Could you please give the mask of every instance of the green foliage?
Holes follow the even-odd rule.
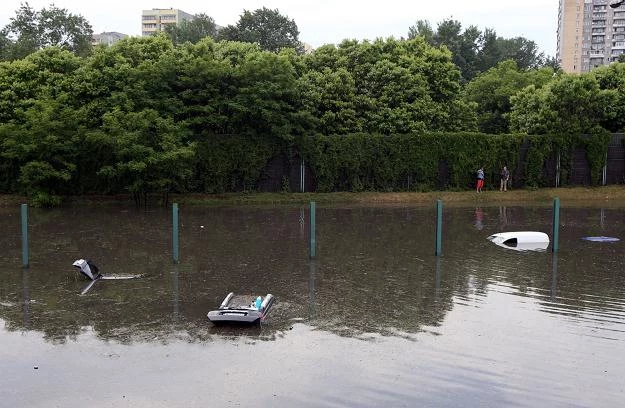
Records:
[[[415,25],[409,28],[408,36],[409,40],[420,36],[429,44],[436,47],[444,46],[451,51],[453,61],[460,70],[463,83],[471,81],[474,77],[494,67],[499,63],[506,60],[513,60],[520,69],[538,68],[544,65],[544,55],[538,49],[537,44],[533,41],[520,37],[509,39],[498,37],[495,31],[491,29],[486,29],[482,32],[476,26],[470,26],[463,30],[461,22],[451,19],[446,19],[439,23],[436,30],[432,28],[429,22],[425,20],[418,20]]]
[[[591,131],[595,126],[599,126],[609,118],[609,107],[614,95],[608,91],[600,89],[597,79],[591,75],[576,75],[564,74],[557,77],[544,87],[529,86],[511,98],[512,106],[510,117],[511,130],[533,134],[551,133],[556,135],[563,134],[583,134]]]
[[[165,25],[165,32],[171,39],[175,45],[181,44],[188,42],[195,44],[205,37],[217,38],[217,26],[213,18],[200,12],[193,20],[183,20],[178,24],[169,24]]]
[[[281,143],[277,140],[272,141],[265,138],[254,136],[230,135],[207,135],[197,143],[196,156],[194,164],[194,190],[205,193],[220,193],[236,191],[256,191],[259,178],[266,163],[280,152]]]
[[[79,15],[73,15],[65,9],[58,8],[53,4],[39,11],[34,10],[26,3],[22,3],[9,24],[4,27],[0,33],[1,40],[0,45],[0,60],[15,60],[23,58],[41,49],[52,46],[56,46],[69,51],[79,56],[87,56],[91,51],[91,42],[93,34],[92,28],[85,18]]]
[[[255,191],[260,188],[268,162],[277,157],[306,159],[318,191],[404,191],[472,188],[477,167],[485,164],[487,181],[497,181],[499,170],[504,164],[524,175],[529,186],[544,185],[542,168],[545,161],[560,151],[565,183],[572,149],[585,148],[596,183],[607,145],[605,131],[624,127],[623,64],[616,64],[588,75],[553,77],[550,70],[522,71],[511,62],[502,63],[467,86],[463,96],[460,73],[448,50],[433,47],[420,37],[410,40],[345,41],[337,46],[324,46],[309,55],[299,55],[293,48],[275,52],[265,51],[257,44],[203,39],[176,45],[163,33],[154,37],[125,39],[109,47],[98,47],[89,57],[79,57],[58,47],[48,47],[19,60],[0,63],[0,191],[25,193],[42,205],[53,205],[60,195],[130,192],[138,201],[155,192],[167,198],[169,192],[206,192]],[[466,133],[477,129],[476,109],[483,129],[504,132],[508,117],[513,130],[538,136]],[[531,142],[524,169],[519,169],[519,149],[525,137]],[[288,186],[288,174],[281,174],[284,191]]]
[[[385,136],[365,134],[353,134],[342,136],[320,136],[298,140],[298,146],[315,176],[318,191],[394,191],[438,189],[440,180],[439,165],[445,163],[449,169],[448,188],[466,188],[472,185],[475,177],[475,171],[483,164],[493,179],[504,164],[512,168],[517,166],[519,148],[525,136],[518,135],[486,135],[474,133],[424,133],[418,134]],[[407,180],[411,180],[411,185],[407,185]]]
[[[390,39],[371,42],[345,41],[338,46],[326,46],[303,58],[309,70],[300,78],[300,85],[305,98],[306,107],[312,116],[319,119],[319,130],[327,134],[337,133],[342,134],[362,132],[386,134],[419,132],[426,129],[446,131],[457,130],[475,130],[473,107],[460,99],[459,72],[451,61],[449,53],[429,46],[422,38],[406,41]]]
[[[230,25],[220,30],[217,37],[221,40],[238,41],[258,44],[264,50],[273,52],[277,52],[284,48],[292,48],[302,51],[302,46],[299,40],[299,30],[294,20],[280,14],[278,9],[273,10],[263,7],[252,12],[245,10],[235,26]]]
[[[473,102],[477,105],[478,127],[481,132],[497,134],[508,133],[510,129],[508,116],[511,110],[511,98],[524,88],[530,85],[540,88],[552,80],[553,72],[552,68],[545,68],[538,70],[520,70],[514,60],[508,60],[500,63],[495,67],[479,75],[465,86],[465,101]]]
[[[525,163],[525,167],[524,171],[525,175],[525,185],[530,188],[535,188],[548,186],[549,183],[544,174],[544,163],[549,157],[555,153],[555,146],[553,137],[545,135],[534,135],[528,137],[529,146]]]
[[[604,95],[603,110],[602,118],[600,125],[604,128],[613,132],[625,132],[625,63],[613,63],[608,66],[600,67],[592,71],[589,75],[595,78]]]

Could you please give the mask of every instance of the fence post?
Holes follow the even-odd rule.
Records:
[[[24,269],[29,267],[29,250],[28,227],[28,204],[21,204],[21,219],[22,241],[22,260]]]
[[[552,252],[557,252],[559,248],[559,230],[560,208],[560,200],[556,197],[553,202],[553,241]]]
[[[179,212],[177,203],[173,203],[172,211],[173,225],[172,237],[173,247],[173,263],[176,264],[179,262],[179,223],[178,216]]]
[[[442,253],[442,216],[443,202],[439,199],[436,203],[437,218],[436,223],[436,246],[435,255],[439,257]]]
[[[316,258],[316,204],[313,200],[310,203],[310,258]]]

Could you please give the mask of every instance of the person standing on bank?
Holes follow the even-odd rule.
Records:
[[[507,170],[507,166],[503,166],[503,168],[501,172],[500,191],[507,191],[507,185],[509,180],[510,174],[508,168]]]
[[[476,192],[480,193],[481,192],[484,185],[484,168],[483,170],[484,165],[477,170],[477,181]]]

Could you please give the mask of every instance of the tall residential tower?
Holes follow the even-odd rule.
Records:
[[[619,55],[625,53],[625,5],[612,9],[609,5],[615,1],[608,0],[560,0],[559,7],[557,41],[557,58],[564,72],[575,73],[587,72],[596,67],[608,64],[618,59]]]

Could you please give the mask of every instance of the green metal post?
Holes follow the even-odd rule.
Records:
[[[22,259],[24,268],[29,268],[29,253],[28,230],[28,204],[21,204],[21,218],[22,240]]]
[[[316,204],[313,200],[310,203],[310,258],[316,258]]]
[[[553,241],[552,252],[557,252],[559,248],[559,235],[560,213],[560,200],[556,196],[553,203]]]
[[[436,235],[436,246],[435,255],[439,257],[442,253],[442,222],[443,212],[442,214],[443,205],[442,200],[438,199],[436,205],[437,214]]]
[[[174,203],[172,208],[173,226],[173,263],[176,264],[179,262],[179,229],[178,204]]]

